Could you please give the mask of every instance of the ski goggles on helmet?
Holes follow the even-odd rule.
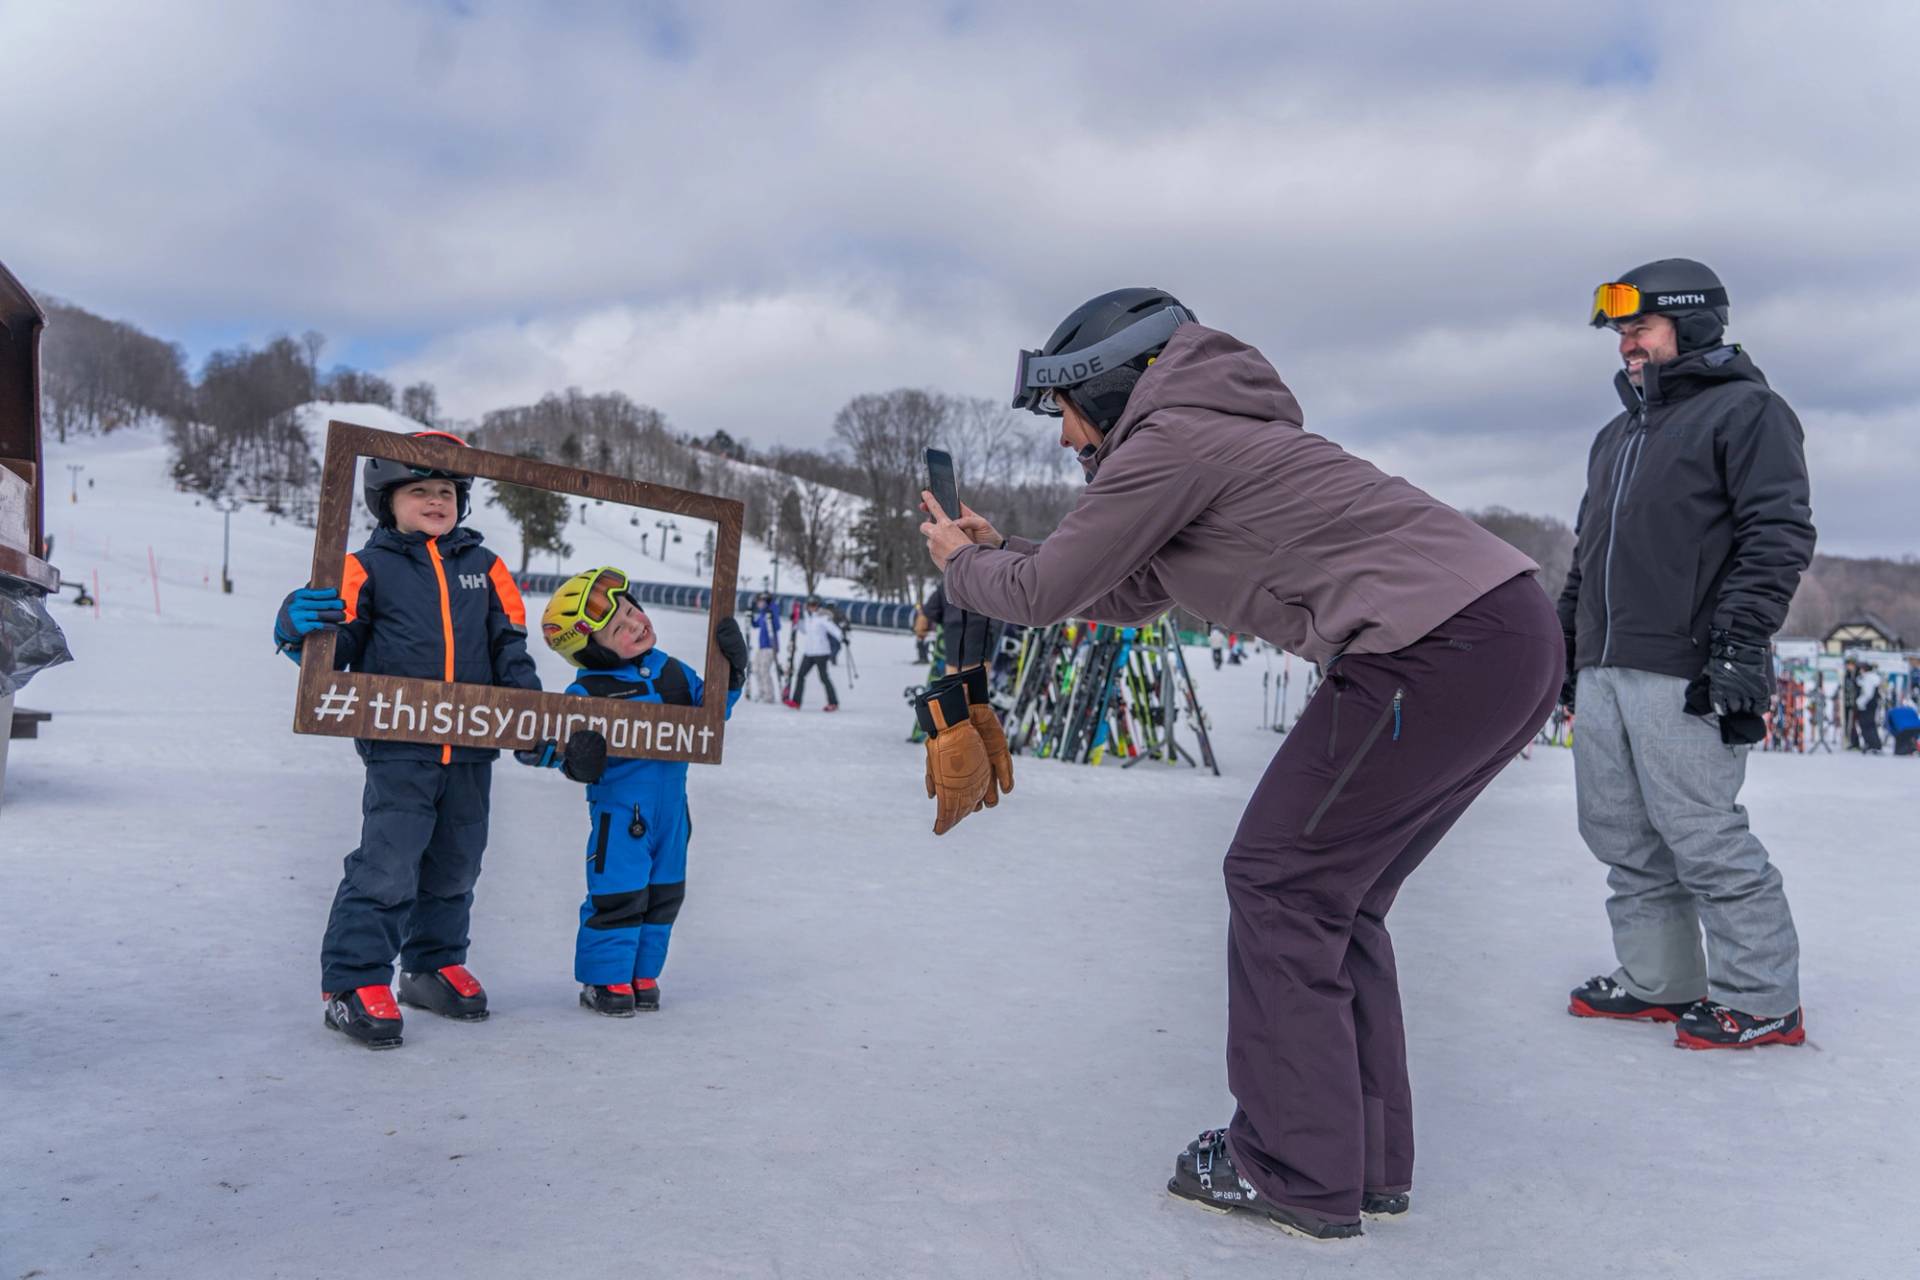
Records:
[[[1645,314],[1664,314],[1724,307],[1728,305],[1727,291],[1723,288],[1680,290],[1666,292],[1644,291],[1638,286],[1621,282],[1609,282],[1598,286],[1594,293],[1590,321],[1592,327],[1602,327]]]
[[[542,632],[548,645],[564,656],[570,656],[582,648],[611,621],[622,599],[628,598],[630,580],[625,572],[610,565],[575,575],[555,593],[542,617]]]
[[[1174,304],[1144,317],[1122,330],[1086,348],[1050,356],[1038,350],[1022,350],[1018,356],[1013,408],[1048,416],[1061,416],[1061,409],[1053,392],[1076,385],[1165,345],[1179,325],[1193,321],[1193,315],[1185,308]]]

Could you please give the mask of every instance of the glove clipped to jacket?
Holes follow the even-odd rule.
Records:
[[[915,700],[915,714],[926,736],[926,794],[937,801],[934,835],[943,835],[966,816],[984,806],[997,804],[993,767],[980,734],[970,715],[963,678],[956,674],[934,682]]]
[[[979,735],[987,754],[992,770],[992,785],[986,804],[990,807],[997,803],[998,793],[1010,793],[1014,788],[1011,754],[1000,719],[989,702],[987,671],[984,666],[976,666],[960,673],[966,690],[969,720]]]
[[[513,752],[516,761],[530,767],[559,768],[566,777],[573,781],[590,785],[599,781],[606,768],[607,746],[604,736],[595,731],[583,729],[572,733],[563,751],[555,740],[547,740],[530,749]]]

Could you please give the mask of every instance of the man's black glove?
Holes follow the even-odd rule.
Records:
[[[563,752],[556,741],[546,740],[533,749],[514,751],[516,762],[533,767],[559,768],[571,781],[587,784],[597,783],[605,772],[607,749],[605,737],[596,731],[585,729],[572,733]]]
[[[1768,710],[1775,691],[1774,673],[1769,645],[1740,637],[1719,629],[1710,631],[1710,655],[1706,670],[1710,703],[1717,715],[1760,714]]]
[[[1559,704],[1570,713],[1574,712],[1577,683],[1577,671],[1575,666],[1576,648],[1576,634],[1571,632],[1563,633],[1566,655],[1565,672],[1559,695]]]
[[[737,621],[731,614],[722,619],[716,630],[716,641],[730,668],[728,687],[730,693],[744,688],[750,664],[749,650]]]

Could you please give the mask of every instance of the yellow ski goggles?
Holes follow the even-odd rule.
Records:
[[[589,639],[611,621],[621,599],[628,598],[629,576],[617,567],[605,566],[574,575],[555,591],[543,613],[542,630],[546,644],[564,656],[571,656],[585,647]]]

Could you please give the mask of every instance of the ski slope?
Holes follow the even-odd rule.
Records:
[[[0,841],[0,1276],[507,1277],[575,1275],[869,1277],[1890,1277],[1920,1274],[1917,1066],[1903,1017],[1920,875],[1910,817],[1920,778],[1908,760],[1755,756],[1746,801],[1786,876],[1804,946],[1809,1046],[1738,1054],[1683,1054],[1659,1028],[1568,1019],[1565,990],[1610,965],[1601,874],[1575,833],[1569,753],[1544,747],[1506,771],[1404,891],[1394,914],[1422,1147],[1411,1215],[1347,1244],[1312,1244],[1171,1200],[1162,1189],[1176,1151],[1202,1128],[1226,1122],[1223,850],[1278,737],[1258,727],[1262,659],[1216,673],[1202,648],[1190,652],[1225,773],[1019,761],[1017,791],[936,840],[900,689],[920,678],[909,637],[860,633],[840,715],[743,704],[730,725],[724,766],[693,769],[690,883],[657,1015],[612,1022],[577,1009],[570,962],[586,833],[579,790],[553,774],[500,764],[470,961],[492,992],[493,1018],[465,1026],[410,1012],[404,1049],[374,1055],[321,1028],[316,950],[342,857],[356,842],[361,773],[348,743],[290,733],[294,670],[267,640],[272,608],[305,569],[311,534],[250,510],[234,516],[234,595],[218,593],[219,515],[168,488],[156,444],[109,438],[55,451],[48,473],[82,460],[81,502],[55,506],[56,562],[71,576],[101,572],[100,612],[57,603],[78,661],[37,677],[20,701],[55,713],[39,740],[14,743]],[[690,652],[698,617],[658,617],[667,649]]]

